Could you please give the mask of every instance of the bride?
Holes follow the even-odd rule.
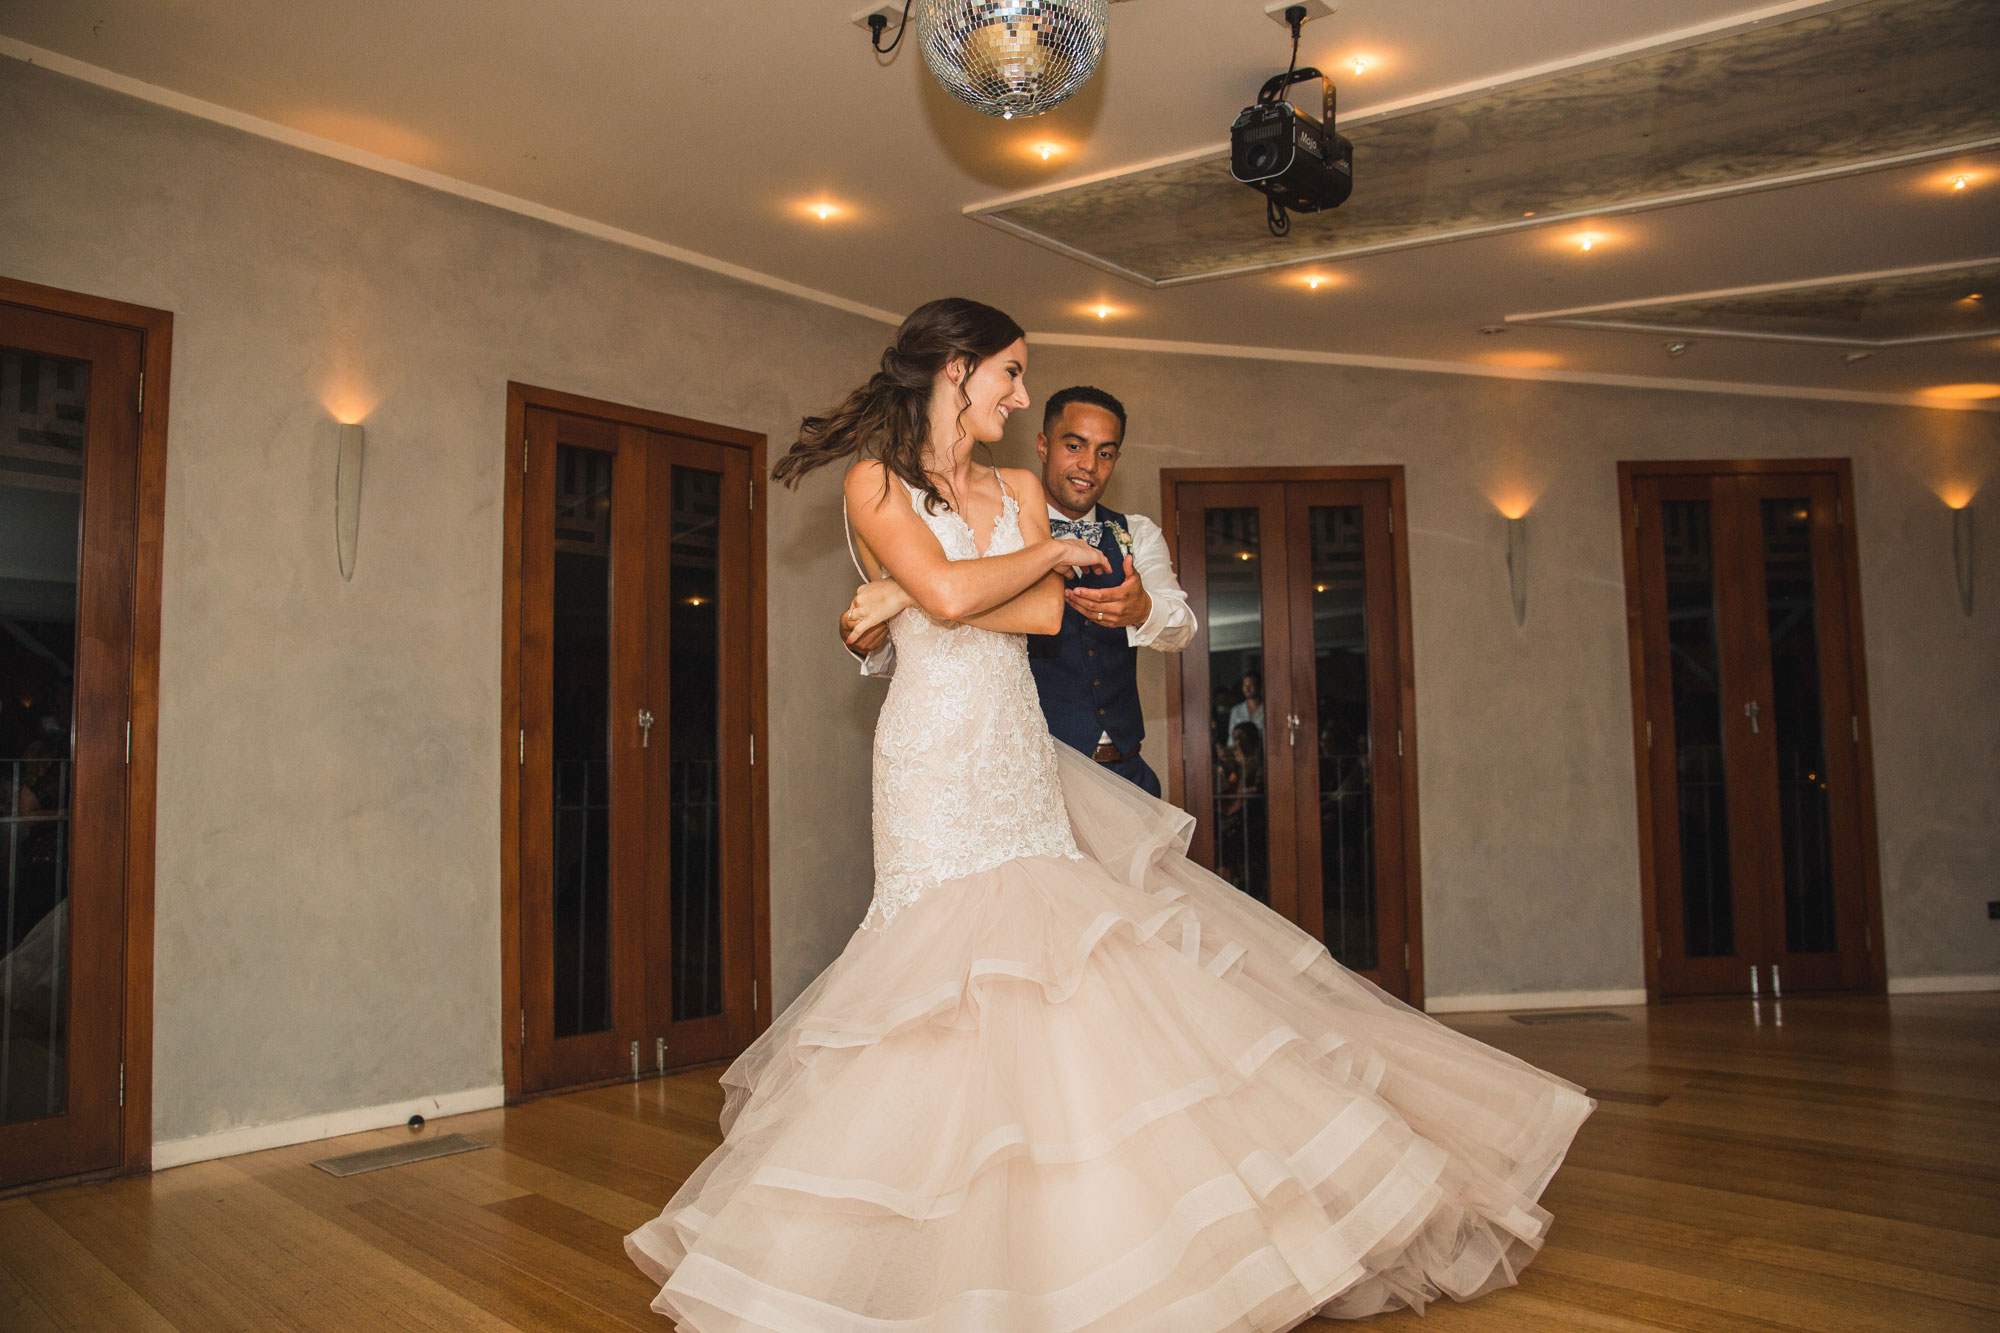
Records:
[[[1053,741],[1040,712],[1022,635],[1057,630],[1065,571],[1106,565],[1093,546],[1051,538],[1035,475],[974,464],[973,445],[1000,440],[1008,414],[1027,407],[1025,337],[1006,314],[964,299],[928,303],[905,320],[876,373],[829,416],[810,418],[774,473],[787,483],[851,457],[844,498],[868,583],[845,618],[854,637],[887,620],[898,661],[874,740],[874,902],[835,961],[724,1074],[723,1143],[625,1247],[662,1289],[652,1308],[701,1333],[1106,1333],[1288,1330],[1310,1316],[1356,1317],[1509,1285],[1541,1246],[1551,1218],[1536,1202],[1594,1103],[1577,1087],[1439,1025],[1335,964],[1319,942],[1184,857],[1192,819]]]

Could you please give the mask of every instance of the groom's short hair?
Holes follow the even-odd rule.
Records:
[[[1126,408],[1116,397],[1094,386],[1078,385],[1062,389],[1051,395],[1045,404],[1044,433],[1048,433],[1068,406],[1078,403],[1099,408],[1112,414],[1118,420],[1121,445],[1127,425]]]

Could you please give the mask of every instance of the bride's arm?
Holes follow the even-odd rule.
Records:
[[[1010,600],[989,611],[964,618],[964,623],[1001,633],[1052,634],[1061,631],[1064,581],[1059,571],[1050,573]],[[1039,479],[1032,473],[1015,469],[1006,469],[1008,483],[1017,493],[1024,552],[1052,544],[1048,523],[1048,506]]]
[[[1047,539],[1046,507],[1030,515],[1030,505],[1021,505],[1024,538],[1036,542],[1019,551],[977,560],[950,561],[893,477],[887,477],[880,463],[871,459],[850,469],[844,487],[850,520],[871,555],[921,609],[936,619],[979,623],[979,618],[1034,589],[1019,623],[1009,627],[1012,632],[1056,633],[1062,618],[1061,580],[1052,572],[1065,565],[1107,565],[1102,554],[1080,542],[1057,542]]]

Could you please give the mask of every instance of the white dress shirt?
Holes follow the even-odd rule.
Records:
[[[1187,595],[1177,580],[1163,532],[1154,521],[1140,514],[1129,514],[1126,519],[1133,544],[1131,556],[1136,573],[1151,600],[1151,609],[1144,623],[1126,628],[1128,645],[1166,652],[1181,652],[1194,636],[1198,625]],[[862,676],[891,676],[894,670],[894,644],[886,642],[861,663]],[[1070,517],[1050,505],[1048,511],[1051,521]],[[1094,508],[1084,521],[1098,521],[1098,510]]]

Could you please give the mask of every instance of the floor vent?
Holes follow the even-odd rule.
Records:
[[[1560,1011],[1509,1014],[1514,1022],[1531,1025],[1578,1022],[1630,1022],[1627,1016],[1600,1010],[1564,1010]]]
[[[313,1166],[334,1176],[345,1177],[485,1148],[490,1145],[465,1135],[454,1133],[426,1138],[392,1146],[359,1152],[313,1162]]]

